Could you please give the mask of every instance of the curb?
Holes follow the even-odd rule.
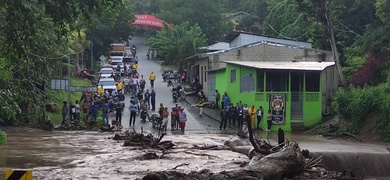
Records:
[[[212,119],[220,123],[221,121],[220,120],[215,118],[208,114],[204,112],[203,113],[203,114],[211,119]],[[191,106],[191,103],[187,101],[187,97],[185,100],[185,101],[187,104]],[[197,109],[196,107],[195,109]]]

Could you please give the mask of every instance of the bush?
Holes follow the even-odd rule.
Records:
[[[366,86],[362,88],[350,86],[348,90],[339,89],[332,104],[333,109],[339,114],[343,116],[348,120],[349,124],[344,130],[351,133],[357,133],[363,125],[367,119],[367,115],[373,112],[380,112],[382,107],[386,102],[385,85],[380,86],[370,87]]]
[[[0,145],[4,144],[6,141],[7,134],[3,131],[0,130]]]

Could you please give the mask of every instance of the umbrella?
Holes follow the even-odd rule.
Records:
[[[132,25],[147,26],[157,28],[164,28],[164,24],[167,24],[170,29],[171,27],[171,25],[152,15],[144,14],[138,14],[140,15],[135,15],[136,19],[135,22],[132,23]]]

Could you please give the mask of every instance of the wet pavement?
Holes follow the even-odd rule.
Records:
[[[141,177],[152,171],[171,170],[176,166],[186,162],[190,165],[180,167],[175,170],[183,172],[196,171],[207,168],[215,172],[234,170],[240,168],[240,163],[249,160],[246,156],[226,150],[210,151],[193,150],[189,149],[195,144],[202,145],[222,145],[226,141],[235,136],[237,129],[230,127],[223,131],[219,131],[219,111],[211,109],[204,108],[204,115],[199,117],[197,108],[190,106],[197,103],[194,97],[188,97],[186,101],[178,102],[185,110],[188,116],[186,130],[184,134],[177,131],[171,131],[170,126],[163,140],[171,140],[178,145],[170,154],[165,154],[162,159],[148,160],[143,160],[139,157],[146,152],[155,152],[161,155],[160,151],[135,147],[124,147],[122,142],[112,140],[114,133],[102,133],[91,131],[30,132],[16,133],[9,133],[7,144],[0,146],[0,180],[4,177],[5,169],[31,169],[35,179],[83,179],[133,179]],[[389,154],[386,146],[378,144],[357,143],[343,140],[331,140],[316,136],[286,133],[285,138],[293,142],[299,142],[301,149],[307,149],[311,152],[355,152]],[[172,107],[176,104],[172,100],[170,90],[162,79],[160,63],[146,59],[147,48],[144,43],[145,38],[135,36],[132,41],[137,47],[137,53],[140,59],[139,66],[139,73],[147,79],[152,71],[156,74],[155,90],[157,94],[156,99],[156,106],[161,102],[168,107]],[[138,115],[134,129],[139,132],[141,128],[146,132],[158,135],[158,130],[153,128],[150,122],[142,123]],[[276,144],[277,134],[276,132],[267,133],[255,131],[256,138],[268,139],[271,143]],[[130,113],[126,107],[122,119],[122,124],[125,129],[130,129],[129,122]],[[212,156],[193,155],[189,153],[204,153]],[[130,97],[126,94],[126,103],[128,106]],[[110,114],[110,120],[115,119],[115,114]],[[147,80],[146,89],[150,89],[149,81]]]

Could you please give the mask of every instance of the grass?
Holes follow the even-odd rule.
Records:
[[[68,101],[68,95],[67,91],[63,90],[51,90],[47,91],[47,101],[50,102],[57,104],[58,108],[59,111],[55,113],[51,112],[47,112],[47,113],[50,117],[50,118],[53,122],[57,122],[62,120],[62,116],[61,111],[62,105],[64,100]],[[71,85],[74,86],[87,86],[91,85],[91,82],[89,80],[85,80],[80,78],[72,78],[71,81]],[[80,100],[82,93],[83,92],[71,92],[71,100],[73,103],[77,100]]]

